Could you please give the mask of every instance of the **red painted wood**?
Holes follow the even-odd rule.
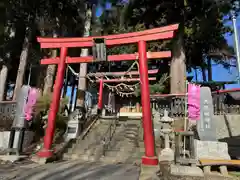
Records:
[[[137,32],[126,33],[122,34],[117,34],[104,36],[100,36],[100,38],[104,38],[109,40],[112,39],[116,39],[129,38],[138,36],[142,36],[152,34],[160,33],[169,31],[173,31],[177,30],[179,25],[178,24],[175,24],[167,26],[151,29]],[[89,37],[71,38],[45,38],[39,37],[37,38],[38,42],[43,43],[59,43],[66,42],[64,43],[71,42],[82,42],[93,41],[94,38],[99,38],[99,36],[94,36],[96,37]]]
[[[139,63],[140,79],[141,83],[140,84],[141,90],[141,94],[142,114],[142,119],[144,130],[144,137],[145,155],[142,159],[142,163],[146,165],[154,165],[151,163],[156,163],[158,158],[155,155],[155,145],[153,133],[154,131],[153,127],[151,110],[150,103],[150,96],[149,85],[148,70],[147,55],[146,50],[147,52],[147,46],[145,41],[139,41],[138,43]]]
[[[112,55],[108,56],[108,61],[120,61],[125,60],[123,61],[133,60],[137,60],[138,58],[138,53],[134,53],[136,54],[130,54]],[[89,56],[85,57],[67,57],[66,59],[66,63],[70,64],[75,63],[79,63],[84,62],[86,63],[93,62],[93,58],[92,56]],[[160,52],[148,52],[147,54],[147,58],[150,59],[167,58],[171,57],[171,51],[164,51]],[[59,57],[55,58],[46,58],[41,60],[41,64],[45,65],[54,64],[58,64],[59,60]]]
[[[98,98],[98,110],[102,110],[103,102],[103,90],[104,84],[102,83],[104,83],[103,79],[100,79],[99,89]]]
[[[176,29],[177,31],[178,25],[173,25],[155,29],[138,32],[116,35],[105,36],[99,38],[106,38],[106,46],[129,44],[134,43],[138,43],[138,54],[124,55],[117,55],[109,56],[109,61],[139,60],[140,69],[141,87],[142,98],[143,116],[144,141],[145,147],[145,156],[142,157],[142,163],[146,165],[156,165],[158,161],[154,151],[154,140],[151,116],[150,104],[149,91],[149,83],[148,72],[147,59],[151,59],[167,57],[171,57],[171,52],[158,52],[163,54],[154,57],[153,54],[146,53],[146,41],[150,41],[163,39],[172,38]],[[54,93],[49,114],[48,122],[49,126],[46,133],[44,143],[44,149],[37,154],[42,157],[47,157],[52,156],[50,148],[52,141],[53,136],[55,119],[54,114],[56,114],[59,103],[61,87],[60,86],[63,82],[64,71],[66,63],[73,63],[88,62],[88,63],[93,61],[92,57],[88,57],[66,58],[67,47],[92,47],[93,43],[93,37],[86,38],[38,38],[42,48],[61,48],[61,58],[49,59],[44,59],[40,62],[43,64],[58,64],[58,70],[54,88]],[[118,81],[121,79],[116,80],[115,78],[114,82]],[[139,77],[135,79],[139,81]]]
[[[112,39],[106,40],[106,44],[107,46],[118,45],[122,45],[127,44],[136,43],[141,40],[147,41],[151,41],[163,39],[168,39],[173,37],[174,33],[174,31],[170,31],[168,32],[164,32],[160,33],[152,34],[141,36],[132,37],[119,39]],[[39,41],[41,45],[41,48],[52,48],[71,47],[92,47],[93,45],[93,41],[78,41],[64,42],[66,41],[58,42],[54,42],[54,39],[56,38],[52,38],[52,41],[46,42],[41,42]],[[57,41],[57,38],[56,39]]]
[[[61,94],[65,72],[66,65],[65,63],[65,59],[67,55],[67,48],[63,47],[64,48],[61,48],[60,58],[60,62],[58,65],[56,78],[53,90],[52,101],[51,105],[50,106],[50,110],[48,116],[48,121],[47,125],[46,134],[44,137],[44,145],[43,149],[37,154],[41,157],[47,158],[52,156],[52,152],[51,148],[53,140],[55,129],[55,122],[57,114],[59,107],[60,98]]]
[[[127,82],[133,82],[140,81],[140,78],[128,78],[122,79],[118,78],[120,79],[103,79],[103,82],[108,83],[112,83]],[[149,77],[148,80],[151,81],[156,80],[156,77]],[[98,82],[100,82],[100,80],[95,81]]]
[[[139,75],[139,71],[131,71],[127,72],[102,72],[92,73],[88,73],[88,76],[91,77],[95,77],[110,76],[116,76],[131,75]],[[148,74],[154,74],[158,73],[158,69],[153,69],[155,70],[148,70]]]

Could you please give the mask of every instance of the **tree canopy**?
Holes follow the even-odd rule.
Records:
[[[214,53],[217,54],[222,54],[226,56],[232,55],[232,52],[228,45],[224,36],[226,33],[230,33],[233,31],[230,28],[225,26],[224,23],[226,20],[225,16],[229,16],[230,10],[234,10],[234,0],[230,1],[201,0],[197,1],[193,0],[188,0],[182,1],[172,0],[168,1],[164,0],[156,1],[158,0],[144,0],[134,1],[129,1],[128,7],[125,11],[126,26],[130,25],[133,26],[140,23],[145,25],[146,28],[150,28],[164,25],[176,23],[180,23],[180,28],[182,28],[184,33],[184,46],[186,53],[187,60],[187,64],[189,67],[194,66],[201,66],[203,62],[203,58]],[[239,10],[235,8],[236,12]]]
[[[181,1],[175,0],[165,1],[167,0],[132,0],[127,2],[117,4],[110,10],[105,11],[100,18],[103,26],[105,34],[121,33],[142,30],[176,23],[180,23],[180,27],[178,35],[183,37],[182,47],[183,47],[186,59],[183,60],[186,62],[187,70],[191,71],[192,66],[193,68],[200,67],[204,69],[208,66],[206,59],[211,59],[224,65],[224,67],[228,67],[229,63],[228,58],[234,58],[233,47],[228,46],[225,36],[228,33],[232,33],[232,28],[225,26],[225,22],[230,19],[230,11],[233,10],[236,12],[240,11],[238,7],[233,5],[238,1],[232,0],[232,1],[202,0],[198,1],[190,0]],[[173,44],[177,43],[173,41],[169,43],[168,41],[163,42],[156,42],[149,43],[149,50],[153,50],[158,51],[164,49],[173,49]],[[136,52],[136,46],[132,45],[133,46],[123,46],[109,49],[109,53],[127,53]],[[167,63],[157,63],[163,74],[166,73]]]
[[[229,20],[229,15],[231,10],[238,12],[240,8],[234,5],[237,0],[222,1],[220,0],[181,0],[130,0],[126,1],[114,0],[108,1],[104,0],[100,1],[96,0],[87,1],[83,0],[31,0],[23,1],[17,0],[15,1],[6,1],[0,5],[0,9],[5,9],[4,13],[4,20],[0,22],[0,32],[1,42],[0,53],[1,61],[9,65],[13,64],[20,55],[25,36],[31,31],[31,43],[35,53],[35,58],[40,51],[36,41],[36,35],[47,36],[52,36],[53,32],[58,32],[58,35],[64,37],[79,36],[83,36],[85,15],[86,9],[92,8],[95,15],[96,6],[103,6],[103,12],[100,17],[93,16],[92,25],[92,33],[98,31],[102,34],[111,34],[129,32],[142,30],[176,23],[180,24],[179,32],[177,36],[183,36],[183,41],[181,45],[184,49],[186,59],[183,59],[189,71],[192,67],[204,67],[207,65],[205,59],[210,57],[220,63],[226,64],[226,57],[234,57],[233,52],[233,48],[228,45],[224,36],[227,33],[232,33],[232,29],[224,25],[225,21]],[[148,44],[150,50],[156,51],[166,49],[173,49],[174,41],[157,41]],[[112,54],[129,53],[136,52],[137,48],[134,44],[130,46],[124,46],[109,48],[107,53]],[[152,61],[149,65],[161,68],[162,74],[169,73],[168,63]],[[124,70],[129,67],[129,63],[112,63],[110,66],[116,71]],[[106,70],[110,65],[106,64]],[[108,8],[104,8],[108,4]]]

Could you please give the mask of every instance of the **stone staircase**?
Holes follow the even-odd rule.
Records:
[[[106,163],[132,163],[139,159],[139,152],[138,143],[139,137],[140,121],[137,121],[113,122],[115,120],[99,120],[91,129],[84,139],[78,138],[72,148],[69,148],[64,155],[64,159],[72,159],[76,160],[76,159],[84,161],[95,161],[93,162],[100,161]],[[115,126],[112,124],[115,123]]]
[[[64,159],[80,159],[86,161],[91,160],[91,159],[95,153],[96,154],[99,146],[102,146],[103,142],[102,141],[102,137],[105,133],[107,130],[109,126],[107,123],[102,123],[99,119],[84,138],[80,136],[80,137],[76,139],[74,144],[70,147],[64,155]]]
[[[108,150],[105,151],[105,156],[104,156],[100,159],[105,162],[112,163],[132,163],[136,161],[139,157],[138,156],[139,146],[138,142],[139,136],[139,131],[140,125],[138,122],[130,123],[132,122],[127,122],[123,124],[122,124],[120,128],[119,127],[119,132],[115,134],[114,138],[112,139],[111,146]]]

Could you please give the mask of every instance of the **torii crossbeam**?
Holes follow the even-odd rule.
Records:
[[[95,77],[110,76],[120,76],[127,75],[125,76],[134,75],[139,75],[139,71],[130,71],[128,72],[104,72],[88,73],[89,78],[90,77]],[[148,70],[148,74],[156,74],[158,71],[158,69],[154,69],[152,70]]]
[[[112,83],[127,82],[133,82],[140,81],[140,78],[131,78],[123,79],[119,78],[117,79],[103,79],[102,81],[105,83]],[[149,81],[153,81],[157,79],[154,77],[149,77],[148,79]],[[98,82],[100,82],[100,80],[95,81]]]
[[[97,38],[104,38],[106,46],[129,44],[138,43],[138,53],[132,54],[112,55],[107,58],[108,61],[114,61],[137,60],[139,61],[139,70],[141,83],[141,96],[143,119],[144,140],[145,150],[145,154],[142,158],[142,164],[149,165],[158,165],[158,159],[155,154],[155,146],[151,113],[150,102],[149,84],[148,77],[148,68],[147,59],[157,59],[171,57],[171,51],[155,52],[147,52],[146,42],[148,41],[168,39],[173,38],[175,32],[178,28],[178,24],[137,32],[123,34],[104,36]],[[39,156],[45,158],[50,157],[54,154],[51,149],[55,127],[55,122],[56,116],[59,106],[61,91],[63,83],[66,65],[68,63],[77,63],[88,62],[86,63],[94,62],[94,58],[90,56],[86,57],[67,57],[68,48],[75,47],[92,47],[94,44],[94,37],[85,37],[81,38],[39,38],[37,39],[41,46],[41,48],[60,48],[60,57],[54,58],[47,58],[41,60],[41,64],[58,64],[56,79],[53,92],[53,97],[48,117],[48,125],[46,130],[46,134],[44,138],[44,146],[42,150],[38,153]]]

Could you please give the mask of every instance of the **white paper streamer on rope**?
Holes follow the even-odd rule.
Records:
[[[122,83],[115,85],[110,85],[106,83],[103,84],[108,88],[108,89],[122,97],[126,96],[127,97],[131,96],[135,94],[135,89],[139,87],[137,86],[141,83],[139,82],[133,85],[129,85],[124,83]],[[135,61],[122,77],[120,79],[124,80],[124,76],[128,75],[129,76],[132,78],[133,77],[129,74],[128,73],[132,70],[135,65],[137,65],[138,70],[139,68],[139,66],[137,61]],[[79,77],[79,73],[76,73],[71,66],[68,65],[69,70],[71,71],[73,75],[74,75],[78,78]],[[96,80],[91,79],[89,75],[94,73],[88,73],[90,74],[85,77],[92,83],[96,82]],[[104,76],[107,80],[111,79],[103,73],[102,76]],[[102,77],[94,77],[97,78],[98,80]]]

